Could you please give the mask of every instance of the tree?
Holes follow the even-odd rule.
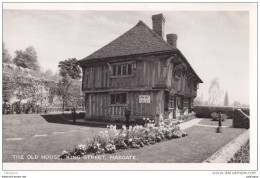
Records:
[[[11,58],[11,56],[8,51],[5,47],[5,43],[3,42],[2,57],[2,62],[5,63],[12,63]]]
[[[47,69],[45,72],[45,74],[50,76],[54,75],[53,71],[51,69]]]
[[[226,90],[224,101],[224,106],[229,106],[228,93]]]
[[[59,82],[58,87],[58,92],[62,97],[62,108],[64,112],[65,106],[69,105],[68,104],[69,100],[73,100],[73,98],[71,99],[69,99],[71,91],[70,90],[73,83],[73,80],[77,80],[81,78],[81,72],[79,67],[77,64],[77,59],[75,58],[69,58],[69,59],[62,61],[60,61],[58,66],[59,68],[59,73],[62,78]],[[73,94],[71,97],[74,96]]]
[[[62,78],[59,82],[58,85],[58,96],[59,94],[62,98],[62,109],[64,112],[65,106],[69,105],[68,104],[69,90],[72,84],[72,80],[70,76],[67,74],[63,73],[64,76]]]
[[[58,67],[60,68],[59,73],[62,77],[66,76],[68,74],[71,78],[76,80],[81,78],[81,72],[80,68],[77,64],[77,59],[75,58],[69,58],[69,59],[62,61],[60,61]]]
[[[215,78],[211,81],[210,86],[208,91],[209,97],[209,105],[215,105],[221,96],[223,92],[220,88],[219,82],[218,78]]]
[[[24,68],[27,68],[32,70],[39,71],[40,69],[40,67],[37,58],[38,58],[37,53],[34,48],[35,47],[30,46],[29,47],[24,50],[26,51],[19,50],[15,51],[16,56],[15,57],[13,60],[13,63]]]
[[[59,94],[58,93],[58,87],[56,83],[54,82],[49,82],[48,86],[49,88],[48,100],[50,104],[53,104],[53,102],[55,95]]]
[[[196,97],[194,100],[194,106],[199,106],[203,105],[203,99],[202,101],[201,97]]]

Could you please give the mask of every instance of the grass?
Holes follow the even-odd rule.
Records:
[[[185,130],[189,135],[183,138],[166,141],[152,145],[139,149],[133,149],[118,151],[113,154],[106,154],[105,156],[106,160],[96,160],[90,159],[70,160],[34,159],[26,159],[27,155],[50,155],[52,156],[61,154],[63,150],[68,150],[72,149],[74,145],[83,144],[86,142],[87,138],[91,138],[94,133],[104,130],[104,128],[81,126],[66,124],[51,122],[47,122],[41,115],[20,115],[13,119],[11,123],[8,119],[12,116],[3,116],[3,162],[82,162],[137,162],[176,163],[194,163],[201,162],[240,134],[246,130],[244,129],[230,128],[223,128],[223,133],[216,133],[216,128],[210,127],[204,127],[194,126]],[[121,156],[124,155],[135,156],[136,159],[126,160],[110,159],[110,156]],[[6,138],[11,138],[14,137],[21,137],[26,139],[19,141],[7,141]],[[24,155],[25,159],[14,159],[13,155]],[[32,137],[36,134],[48,134],[48,137]],[[53,132],[65,132],[61,134],[53,134]],[[71,130],[77,130],[72,132]]]
[[[197,124],[207,125],[211,125],[218,126],[218,121],[214,121],[210,118],[206,118],[208,119],[203,119]],[[228,126],[232,127],[233,121],[233,119],[227,119],[224,121],[222,121],[222,126]]]

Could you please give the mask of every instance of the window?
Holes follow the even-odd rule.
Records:
[[[117,68],[116,64],[114,67],[113,65],[113,75],[116,75],[116,66]]]
[[[118,93],[116,94],[111,94],[111,104],[126,104],[127,98],[127,94],[125,93]]]
[[[132,63],[123,63],[121,64],[114,64],[113,67],[112,75],[115,76],[125,76],[132,75],[132,70],[133,72],[132,67]]]
[[[128,64],[128,74],[132,74],[132,64]]]

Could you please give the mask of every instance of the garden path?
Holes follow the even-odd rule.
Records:
[[[194,118],[196,119],[193,119],[189,121],[179,124],[181,130],[184,130],[198,124],[202,119]]]

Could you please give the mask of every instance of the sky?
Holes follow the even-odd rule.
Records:
[[[225,92],[228,91],[229,103],[236,101],[249,105],[249,13],[246,11],[148,11],[86,11],[58,10],[54,11],[40,10],[3,10],[3,39],[10,54],[13,58],[15,50],[23,50],[29,46],[33,46],[36,50],[38,55],[38,60],[43,70],[50,69],[55,72],[58,70],[58,62],[70,58],[82,59],[102,47],[122,34],[134,26],[141,20],[152,29],[152,23],[151,16],[159,13],[163,13],[165,20],[165,34],[173,33],[178,34],[177,47],[184,55],[204,83],[199,86],[198,93],[198,97],[203,97],[204,100],[208,99],[208,89],[211,81],[218,76],[220,87],[223,91],[222,97],[218,101],[223,105]]]

